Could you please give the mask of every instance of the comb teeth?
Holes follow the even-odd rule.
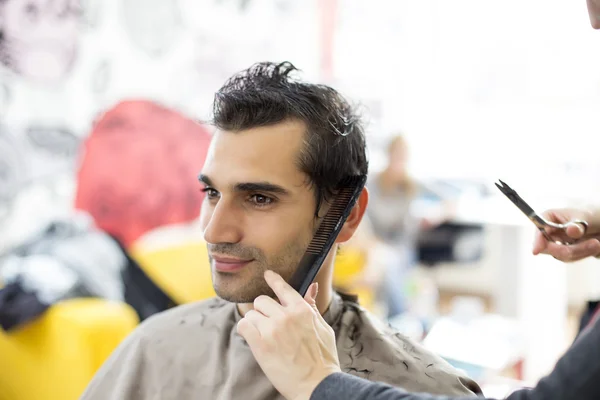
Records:
[[[346,187],[341,190],[320,224],[318,229],[308,247],[306,252],[314,254],[319,254],[326,245],[331,233],[337,229],[341,218],[349,204],[354,192],[354,187]]]
[[[303,296],[305,295],[311,282],[313,282],[334,242],[364,187],[366,182],[366,175],[350,177],[340,184],[340,189],[326,214],[322,219],[317,230],[304,255],[300,261],[296,270],[290,279],[289,283]]]

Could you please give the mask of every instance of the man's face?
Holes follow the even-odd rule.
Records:
[[[600,29],[600,0],[587,0],[588,9],[591,23],[594,29]]]
[[[239,132],[220,131],[215,134],[200,178],[205,187],[206,195],[201,212],[201,223],[208,248],[214,287],[219,297],[236,303],[249,303],[262,294],[273,295],[263,278],[265,269],[271,269],[281,274],[285,279],[289,279],[304,253],[316,229],[314,215],[316,204],[313,191],[307,181],[307,176],[298,169],[296,159],[302,147],[306,127],[303,123],[290,121],[266,127],[261,127]]]

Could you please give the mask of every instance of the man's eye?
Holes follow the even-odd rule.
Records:
[[[219,193],[215,189],[208,187],[206,187],[201,190],[201,191],[205,193],[206,193],[206,197],[210,199],[215,199],[219,197]]]
[[[274,199],[271,198],[263,195],[257,194],[251,196],[251,200],[255,205],[260,207],[269,205],[273,203]]]

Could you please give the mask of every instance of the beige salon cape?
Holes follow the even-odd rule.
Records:
[[[236,332],[236,324],[241,317],[235,304],[216,298],[202,302],[181,306],[154,316],[147,320],[125,340],[98,372],[81,398],[85,400],[168,400],[231,399],[236,400],[283,399],[266,378],[245,342]],[[349,298],[335,294],[331,304],[324,317],[336,333],[339,358],[343,371],[374,381],[380,381],[412,391],[451,395],[470,395],[482,393],[477,384],[463,375],[439,357],[381,323]]]

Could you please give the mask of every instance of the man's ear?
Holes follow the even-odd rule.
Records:
[[[369,195],[367,188],[365,187],[360,194],[357,202],[351,211],[338,236],[335,243],[342,243],[347,241],[353,236],[361,221],[367,208]]]

